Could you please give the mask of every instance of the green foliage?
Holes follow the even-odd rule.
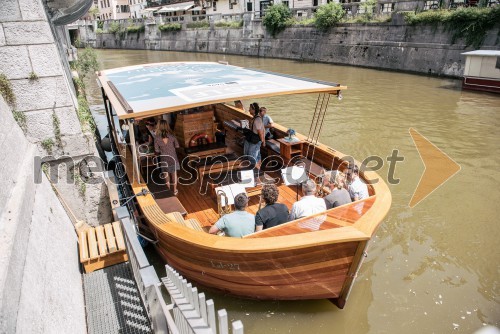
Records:
[[[182,25],[178,23],[166,23],[168,24],[163,24],[158,26],[158,29],[161,31],[179,31],[182,29]]]
[[[75,184],[78,188],[79,193],[81,197],[84,197],[86,192],[86,184],[82,179],[80,173],[80,171],[75,168],[73,170],[73,175],[75,183]]]
[[[99,8],[97,7],[92,7],[88,12],[89,16],[90,16],[95,19],[100,13]]]
[[[21,111],[12,110],[12,112],[14,119],[18,124],[23,131],[24,132],[28,131],[27,130],[27,122],[25,113]]]
[[[373,19],[374,18],[375,8],[377,1],[375,0],[365,0],[367,1],[361,3],[361,8],[363,8],[363,12],[361,16],[367,21],[369,21]]]
[[[39,79],[38,75],[34,72],[30,72],[28,79],[31,81],[35,81]]]
[[[310,26],[315,25],[316,20],[313,16],[313,18],[304,19],[300,20],[293,18],[288,21],[289,23],[289,25],[298,26]]]
[[[97,21],[97,28],[102,30],[104,27],[104,21]]]
[[[145,26],[143,25],[138,26],[134,25],[132,25],[127,27],[127,32],[130,33],[141,33],[145,31]]]
[[[207,21],[196,21],[198,22],[193,22],[187,23],[186,27],[188,28],[197,29],[207,29],[210,27],[210,23]]]
[[[76,67],[82,80],[92,71],[94,72],[99,69],[99,65],[97,61],[97,55],[94,49],[90,47],[86,47],[78,56],[78,60],[76,62]]]
[[[55,112],[53,112],[52,115],[53,127],[54,133],[57,143],[58,147],[61,148],[63,147],[62,143],[60,126],[60,122]]]
[[[325,31],[334,26],[345,16],[345,11],[340,3],[331,2],[324,5],[319,6],[314,16],[315,20],[314,25],[320,30]]]
[[[104,32],[101,28],[97,28],[95,32],[97,34],[103,34]]]
[[[487,31],[493,28],[500,20],[500,5],[495,7],[483,8],[472,7],[464,8],[460,8],[456,10],[444,10],[430,11],[419,13],[405,13],[405,19],[407,23],[412,25],[423,24],[432,24],[434,25],[443,24],[447,30],[453,32],[452,43],[460,38],[464,38],[467,46],[471,45],[475,48],[479,48],[483,42]]]
[[[54,145],[54,141],[50,138],[44,140],[40,143],[43,148],[48,152],[46,153],[52,154],[53,151],[52,150]],[[43,165],[42,168],[44,167]]]
[[[89,131],[93,133],[95,132],[95,128],[96,128],[95,122],[90,110],[86,97],[82,94],[78,96],[78,108],[77,115],[81,125],[83,131]]]
[[[4,74],[0,74],[0,94],[4,99],[7,104],[12,108],[14,108],[16,104],[16,98],[12,88],[12,86],[10,82]]]
[[[108,33],[111,33],[115,35],[115,38],[123,38],[125,35],[126,29],[118,22],[113,22],[109,25],[108,29]]]
[[[290,10],[286,5],[282,4],[272,5],[268,8],[266,12],[263,20],[263,24],[268,32],[274,37],[281,32],[289,25],[292,14]]]
[[[219,21],[215,23],[215,27],[226,28],[242,28],[243,26],[243,22],[242,20],[240,21]]]

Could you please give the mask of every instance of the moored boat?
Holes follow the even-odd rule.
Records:
[[[324,170],[343,170],[352,163],[351,158],[319,142],[318,139],[331,97],[338,97],[345,87],[332,83],[283,75],[216,63],[185,62],[140,65],[102,71],[97,76],[101,86],[115,152],[121,156],[137,205],[138,215],[149,227],[157,242],[158,250],[170,265],[190,280],[237,296],[260,299],[333,299],[339,307],[343,308],[361,263],[369,241],[389,210],[392,197],[387,186],[376,173],[369,171],[361,173],[362,180],[379,180],[367,186],[370,194],[368,198],[299,219],[239,238],[222,237],[209,234],[205,231],[229,208],[215,190],[219,187],[241,184],[241,176],[238,172],[243,166],[241,141],[242,135],[236,129],[252,116],[228,102],[238,100],[250,100],[273,96],[297,94],[319,94],[308,135],[296,134],[296,140],[287,140],[287,128],[274,124],[274,139],[268,141],[262,153],[268,163],[263,175],[257,176],[252,185],[244,189],[250,199],[248,211],[255,213],[260,206],[260,188],[267,182],[276,182],[280,191],[279,201],[290,207],[300,194],[297,186],[299,178],[285,179],[287,171],[301,171],[305,177],[320,180]],[[150,168],[148,152],[137,146],[134,125],[138,119],[162,116],[175,124],[175,135],[182,147],[178,153],[183,155],[183,169],[180,175],[179,193],[176,197],[163,186],[154,165]],[[215,133],[225,133],[225,141],[219,141]],[[127,137],[129,132],[129,146],[123,138]]]
[[[476,50],[474,51],[466,52],[461,54],[466,56],[466,60],[462,85],[463,89],[489,92],[500,93],[500,51],[496,50]]]

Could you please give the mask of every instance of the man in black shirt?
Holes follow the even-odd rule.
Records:
[[[287,206],[281,203],[276,203],[279,195],[279,191],[275,184],[267,184],[263,186],[262,193],[262,197],[267,205],[258,211],[255,216],[256,232],[265,229],[284,223],[288,221],[289,212]]]

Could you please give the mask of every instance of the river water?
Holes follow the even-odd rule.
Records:
[[[361,161],[372,154],[385,158],[395,149],[406,159],[397,165],[394,177],[400,179],[399,184],[390,185],[393,198],[391,210],[370,244],[368,252],[344,311],[325,300],[309,301],[255,301],[238,299],[209,292],[218,308],[227,308],[230,320],[242,319],[246,333],[446,333],[456,332],[470,333],[486,324],[500,326],[500,246],[500,171],[500,96],[459,90],[461,81],[368,69],[284,60],[222,55],[155,51],[99,50],[98,55],[102,69],[145,63],[173,61],[211,61],[226,60],[231,64],[335,82],[348,86],[341,101],[331,101],[320,141]],[[424,170],[424,166],[409,134],[409,127],[413,127],[457,162],[462,170],[414,208],[409,208],[408,204]],[[288,97],[259,100],[276,122],[307,135],[316,100],[315,96]],[[99,90],[93,82],[89,86],[91,103],[102,104]],[[378,173],[387,181],[387,162]],[[159,269],[158,259],[151,254]]]

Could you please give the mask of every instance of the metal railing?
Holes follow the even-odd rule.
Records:
[[[160,280],[154,268],[149,262],[137,237],[136,224],[132,219],[129,213],[129,207],[121,206],[114,209],[116,215],[122,226],[128,256],[133,275],[152,327],[155,333],[183,334],[228,333],[227,312],[223,309],[218,311],[218,332],[215,323],[215,312],[213,299],[206,301],[203,293],[198,294],[197,289],[185,280],[170,267],[166,266],[167,276]],[[243,325],[240,321],[236,321],[232,323],[233,334],[243,334]],[[173,303],[167,304],[161,292],[162,285],[166,288]],[[116,187],[114,172],[107,172],[105,176],[111,180],[108,185]]]

